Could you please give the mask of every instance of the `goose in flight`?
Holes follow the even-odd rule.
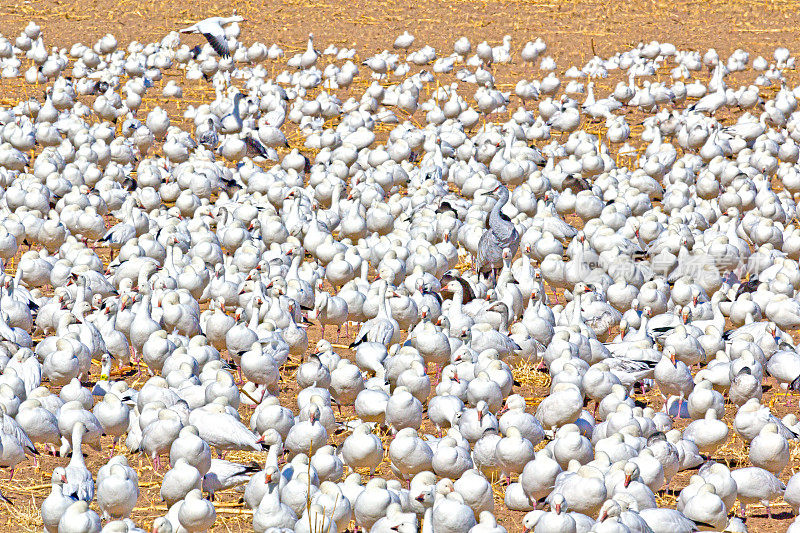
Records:
[[[198,33],[204,36],[215,51],[223,58],[229,57],[230,54],[226,36],[223,27],[234,22],[244,22],[244,18],[235,14],[230,17],[211,17],[203,20],[189,27],[180,30],[181,33]]]

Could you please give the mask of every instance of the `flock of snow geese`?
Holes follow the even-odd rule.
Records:
[[[306,49],[288,58],[277,44],[243,44],[237,17],[206,19],[184,30],[193,49],[173,31],[159,42],[120,47],[111,34],[90,45],[48,49],[35,22],[13,40],[0,38],[0,81],[40,87],[39,95],[0,110],[0,370],[0,465],[11,477],[19,463],[56,455],[51,494],[37,504],[48,533],[193,533],[225,527],[213,503],[216,491],[238,491],[256,532],[502,533],[747,531],[746,518],[771,504],[800,508],[800,479],[788,465],[800,433],[797,415],[775,416],[800,386],[800,356],[791,332],[800,329],[800,163],[800,91],[785,78],[795,61],[784,47],[767,59],[738,49],[727,58],[653,42],[559,72],[540,38],[514,50],[509,37],[496,47],[459,38],[450,53],[422,45],[406,32],[387,50],[365,59],[349,48]],[[138,455],[153,463],[166,511],[147,525],[129,518],[140,499],[139,475],[127,460]],[[216,99],[178,111],[140,108],[148,93],[178,102],[189,84],[212,88]],[[541,78],[513,81],[504,92],[494,76],[505,62]],[[721,454],[736,441],[744,441],[747,458],[728,463]],[[621,78],[604,99],[594,94],[596,80]],[[257,464],[229,460],[240,451],[256,452]],[[322,340],[309,347],[309,326],[322,329]],[[541,398],[523,386],[538,375]]]

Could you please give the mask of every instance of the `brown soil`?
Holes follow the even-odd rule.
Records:
[[[483,40],[498,45],[505,34],[511,35],[515,63],[495,67],[498,86],[508,91],[519,78],[542,77],[542,71],[520,62],[517,54],[525,42],[543,36],[562,73],[571,63],[581,66],[595,54],[606,56],[642,41],[666,40],[681,48],[703,51],[713,46],[725,57],[737,47],[769,58],[778,44],[797,52],[800,17],[795,3],[787,0],[753,1],[651,1],[611,2],[579,0],[575,2],[449,0],[314,2],[290,0],[237,3],[238,12],[247,18],[240,38],[248,44],[255,40],[282,45],[288,57],[304,47],[308,32],[314,32],[318,50],[330,44],[355,46],[361,59],[391,46],[395,36],[407,29],[417,37],[415,48],[428,44],[438,48],[440,56],[450,54],[454,40],[465,34],[474,45]],[[78,3],[60,0],[29,0],[0,5],[0,28],[12,40],[31,18],[43,27],[46,44],[67,47],[78,40],[90,45],[107,32],[114,33],[123,48],[132,40],[148,42],[204,17],[229,14],[232,4],[207,0],[188,3],[145,0],[89,0]],[[49,492],[50,471],[67,460],[42,454],[37,468],[30,462],[21,463],[13,479],[0,481],[0,490],[15,503],[0,513],[0,529],[42,530],[37,508]],[[150,92],[139,115],[157,105],[166,106],[174,122],[181,122],[180,111],[188,104],[196,105],[213,99],[213,91],[204,83],[182,81],[178,71],[172,70]],[[130,464],[139,470],[141,497],[132,517],[144,528],[166,511],[157,493],[164,471],[155,472],[148,459],[129,455]],[[218,494],[216,532],[251,530],[251,514],[238,503],[240,493],[233,490]],[[764,507],[753,506],[748,510],[749,531],[785,531],[792,519],[788,506],[774,505],[777,518],[768,521]],[[514,388],[535,406],[547,392],[549,377],[530,368],[516,368],[515,375],[523,386]],[[42,87],[32,87],[19,80],[0,80],[0,104],[10,106],[23,97],[42,98]],[[735,467],[748,465],[746,448],[736,436],[714,458]],[[518,532],[523,514],[504,510],[501,484],[497,484],[497,517],[510,532]],[[167,103],[160,95],[161,85],[171,78],[185,86],[183,101]],[[768,379],[764,400],[779,417],[796,408],[776,399],[774,380]],[[294,374],[296,361],[283,371],[282,399],[295,408]],[[86,461],[93,472],[108,459],[110,440],[102,455],[90,450]],[[342,94],[355,95],[369,83],[367,67],[362,67],[362,79]],[[785,480],[800,466],[798,448],[793,444],[792,461],[781,477]],[[677,492],[688,482],[691,471],[677,475],[669,488]],[[658,393],[637,399],[658,409],[661,405]],[[620,79],[598,80],[597,89],[604,94]],[[259,461],[259,454],[233,453],[228,458]],[[321,335],[317,325],[308,329],[311,349]],[[189,36],[184,39],[191,45],[203,43],[200,36]],[[753,72],[734,78],[742,83],[753,80]],[[343,408],[341,419],[353,418],[352,407]],[[671,493],[663,493],[660,502],[675,503]],[[583,125],[592,132],[603,131],[598,124]],[[384,462],[378,472],[385,476],[392,475]],[[244,406],[241,410],[243,420],[249,419],[251,411]],[[292,144],[302,146],[302,139],[293,133]],[[731,421],[735,410],[728,405],[727,421]],[[664,81],[669,71],[662,69],[657,78]],[[464,97],[475,89],[461,85]],[[490,117],[490,121],[503,122],[507,116]],[[335,332],[328,331],[328,339],[337,343]],[[341,433],[332,439],[339,444],[346,435]],[[642,128],[634,128],[633,145]],[[107,260],[108,251],[99,249],[100,257]],[[340,354],[351,357],[351,350],[341,349]],[[628,121],[635,125],[636,112]],[[512,100],[511,111],[520,102]],[[273,68],[284,69],[280,62]]]

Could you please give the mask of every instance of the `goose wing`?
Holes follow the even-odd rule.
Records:
[[[223,28],[220,24],[204,21],[197,24],[197,31],[202,34],[217,53],[219,55],[224,58],[229,57],[229,50],[228,45]]]

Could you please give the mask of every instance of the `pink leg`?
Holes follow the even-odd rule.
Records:
[[[10,473],[9,480],[12,480],[14,476],[14,468],[12,468],[11,470],[10,468]]]
[[[323,324],[321,324],[321,332],[322,330],[321,337],[323,339],[325,339],[325,325]]]
[[[744,504],[742,503],[740,503],[740,509],[741,517],[743,520],[746,516],[746,509]]]

